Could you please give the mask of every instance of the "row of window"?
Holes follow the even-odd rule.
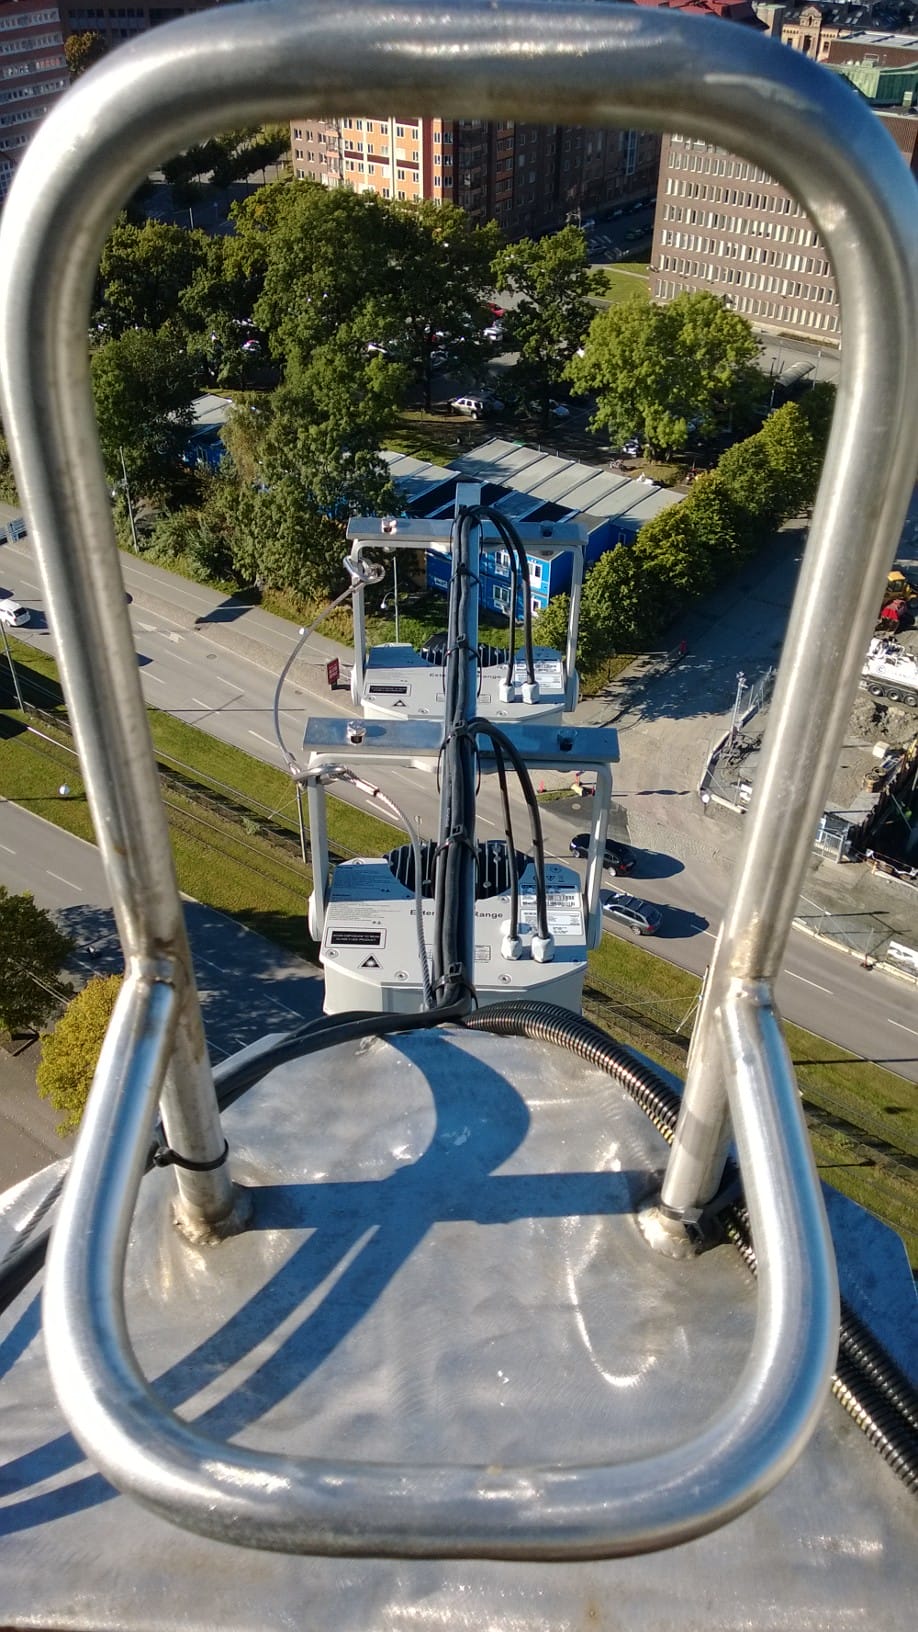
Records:
[[[839,315],[836,307],[814,311],[753,296],[738,293],[730,297],[732,308],[751,318],[765,319],[770,322],[814,331],[821,330],[833,334],[839,332]],[[660,280],[655,291],[657,298],[664,300],[671,299],[683,292],[685,285],[679,282]]]
[[[20,124],[33,124],[47,113],[49,107],[49,103],[37,103],[33,101],[29,106],[18,111],[0,116],[0,130]],[[40,88],[41,95],[46,95],[53,91],[65,89],[70,81],[63,80],[44,84]]]
[[[799,216],[800,225],[782,221],[771,221],[763,217],[728,216],[717,210],[704,210],[667,204],[663,208],[663,219],[682,222],[688,225],[697,225],[748,237],[765,237],[774,242],[793,244],[803,247],[820,246],[819,234],[805,219]]]
[[[689,163],[690,156],[695,159],[701,154],[716,155],[707,166],[709,172],[739,180],[759,182],[772,180],[767,173],[754,164],[734,157],[713,145],[703,141],[672,135],[670,141],[671,152],[669,162],[671,167],[697,169],[700,162]],[[677,155],[676,149],[685,150]]]
[[[830,284],[807,284],[790,278],[712,263],[693,261],[680,257],[663,255],[660,271],[675,271],[684,276],[702,279],[709,282],[740,286],[795,299],[834,304],[836,300],[835,288]]]
[[[738,190],[716,186],[709,188],[702,184],[685,182],[668,176],[664,191],[667,196],[698,198],[716,203],[727,204],[756,209],[762,214],[766,213],[802,217],[800,206],[786,193],[776,191],[761,195],[746,194]]]
[[[660,238],[661,245],[705,254],[716,255],[723,260],[747,260],[763,265],[781,267],[788,271],[803,272],[818,276],[831,276],[830,262],[823,258],[795,254],[742,240],[734,241],[663,229]]]
[[[55,7],[42,11],[10,16],[0,17],[0,32],[13,31],[46,23],[60,23],[59,10]]]
[[[20,56],[24,53],[33,51],[42,52],[53,46],[60,46],[64,43],[62,33],[56,32],[0,42],[0,56]]]

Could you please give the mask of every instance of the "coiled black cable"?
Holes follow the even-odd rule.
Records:
[[[838,1357],[832,1383],[833,1394],[910,1491],[918,1492],[918,1396],[913,1386],[865,1328],[848,1303],[842,1298]],[[680,1104],[679,1096],[649,1067],[590,1022],[556,1005],[524,1001],[489,1006],[466,1017],[464,1027],[538,1039],[566,1047],[614,1077],[640,1106],[667,1141],[672,1142]],[[754,1275],[757,1266],[745,1207],[737,1203],[724,1210],[723,1223],[727,1234]]]

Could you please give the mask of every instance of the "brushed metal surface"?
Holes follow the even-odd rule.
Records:
[[[634,1206],[658,1184],[667,1147],[610,1079],[546,1044],[441,1033],[346,1048],[278,1068],[224,1114],[238,1177],[257,1189],[255,1229],[209,1252],[188,1246],[170,1224],[168,1177],[156,1170],[144,1178],[128,1256],[127,1321],[140,1361],[166,1400],[198,1426],[256,1448],[333,1457],[502,1463],[643,1456],[694,1433],[734,1383],[750,1345],[755,1287],[730,1247],[684,1264],[649,1253],[634,1219]],[[540,1632],[649,1626],[657,1632],[816,1631],[863,1625],[906,1632],[915,1584],[913,1500],[832,1399],[799,1463],[757,1508],[713,1535],[649,1557],[574,1564],[310,1559],[238,1549],[184,1534],[113,1491],[82,1457],[58,1412],[46,1370],[36,1285],[0,1319],[3,1415],[0,1421],[0,1600],[5,1624],[91,1629],[254,1628],[496,1628]]]

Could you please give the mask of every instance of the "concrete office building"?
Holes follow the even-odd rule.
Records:
[[[834,282],[828,259],[814,228],[788,193],[761,169],[716,147],[676,135],[664,137],[652,253],[652,292],[655,299],[667,300],[684,291],[702,289],[727,297],[732,308],[758,326],[819,338],[838,340],[839,314]]]
[[[360,191],[373,191],[389,199],[450,201],[461,205],[477,220],[495,219],[510,239],[558,228],[613,203],[648,197],[655,190],[659,137],[639,131],[595,131],[580,128],[393,116],[352,118],[333,120],[299,119],[290,124],[294,175]]]
[[[18,161],[44,115],[68,86],[69,80],[63,49],[63,35],[59,6],[43,4],[41,0],[19,0],[19,3],[0,3],[0,202],[6,196]]]

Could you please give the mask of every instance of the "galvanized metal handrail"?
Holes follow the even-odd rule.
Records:
[[[207,1535],[267,1548],[335,1553],[582,1557],[656,1548],[691,1538],[747,1508],[778,1480],[808,1439],[825,1399],[837,1338],[837,1291],[825,1217],[771,988],[869,626],[906,506],[915,457],[907,436],[918,407],[915,211],[901,207],[914,182],[873,113],[812,63],[740,28],[606,6],[320,7],[276,2],[196,15],[121,48],[66,96],[32,142],[6,205],[0,258],[4,415],[63,660],[63,675],[130,967],[75,1156],[49,1263],[45,1311],[49,1364],[62,1407],[79,1441],[110,1480],[168,1518]],[[626,1465],[485,1470],[312,1462],[219,1445],[164,1408],[140,1374],[124,1327],[123,1271],[129,1226],[175,1015],[171,992],[179,911],[157,799],[89,394],[85,330],[95,267],[109,222],[135,185],[166,154],[232,124],[407,105],[424,114],[669,128],[715,141],[767,167],[800,198],[832,255],[846,328],[839,403],[739,878],[718,950],[673,1159],[680,1190],[694,1199],[715,1166],[728,1093],[759,1267],[757,1322],[750,1357],[723,1412],[686,1446]],[[181,1100],[205,1144],[214,1138],[204,1095]]]

